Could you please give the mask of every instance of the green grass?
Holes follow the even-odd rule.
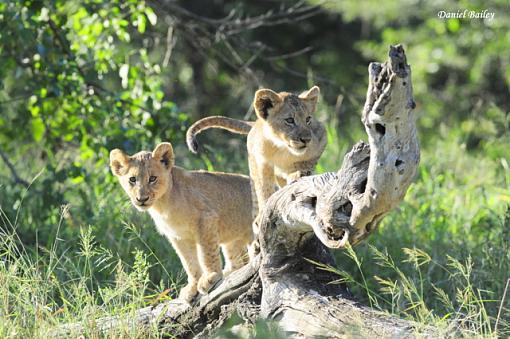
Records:
[[[423,151],[419,173],[402,203],[384,219],[377,232],[356,248],[336,252],[337,268],[326,268],[338,273],[339,282],[347,284],[354,296],[366,304],[389,313],[427,325],[437,326],[447,333],[458,331],[467,337],[502,337],[510,335],[509,322],[510,291],[503,297],[510,274],[510,176],[505,151],[496,140],[484,144],[483,149],[466,150],[461,137],[453,133],[447,138],[428,141]],[[116,183],[108,179],[101,189],[91,188],[85,199],[93,207],[82,212],[77,195],[67,207],[36,205],[37,199],[10,185],[4,185],[6,194],[0,198],[0,337],[48,337],[58,325],[71,322],[89,323],[87,336],[97,337],[92,319],[107,315],[132,314],[136,309],[174,297],[185,279],[178,259],[166,240],[157,233],[149,217],[134,210]],[[343,155],[362,134],[358,129],[343,137],[331,122],[328,127],[329,144],[318,168],[320,172],[338,169]],[[143,333],[127,324],[111,335],[123,336],[156,337],[160,335],[153,328]],[[258,336],[280,336],[271,324],[258,324]],[[50,216],[38,223],[38,215]],[[235,336],[225,328],[224,336]],[[69,186],[69,194],[73,197],[73,186]],[[492,144],[498,151],[491,151]]]
[[[347,284],[356,297],[373,306],[404,318],[440,327],[450,334],[454,329],[463,332],[465,336],[493,337],[510,335],[510,295],[503,298],[510,276],[510,177],[503,158],[491,159],[481,153],[467,152],[462,144],[451,140],[438,140],[435,144],[424,150],[418,178],[410,187],[404,201],[384,219],[377,233],[357,248],[337,253],[339,281]]]
[[[93,325],[95,319],[102,316],[134,313],[136,309],[166,298],[165,294],[156,293],[164,286],[154,286],[149,279],[149,254],[139,250],[133,253],[134,260],[130,264],[123,261],[110,250],[99,245],[93,235],[92,228],[82,228],[79,236],[74,240],[78,242],[78,250],[74,253],[66,243],[69,239],[60,239],[58,233],[51,248],[37,247],[30,250],[21,244],[16,232],[16,225],[9,224],[10,230],[2,231],[0,245],[0,337],[49,337],[58,324],[81,321],[90,324],[87,328],[87,336],[96,337],[97,333]],[[131,328],[127,325],[119,329],[119,333],[137,334],[138,328]],[[100,281],[97,277],[105,272],[111,279]],[[64,223],[57,225],[57,231]]]

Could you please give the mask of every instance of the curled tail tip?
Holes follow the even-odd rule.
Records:
[[[189,139],[187,143],[189,150],[194,154],[198,154],[199,146],[195,139]]]
[[[195,132],[193,126],[191,126],[188,130],[186,134],[186,143],[188,147],[189,151],[190,151],[194,154],[197,154],[198,152],[198,144],[195,138]]]

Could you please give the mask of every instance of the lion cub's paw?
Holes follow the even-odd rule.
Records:
[[[191,302],[197,294],[198,293],[197,288],[197,284],[195,283],[188,283],[186,286],[181,289],[179,295],[179,299],[188,303],[192,303]]]
[[[202,294],[206,294],[211,288],[215,283],[222,279],[222,275],[223,276],[221,272],[210,272],[208,273],[204,273],[199,280],[197,285],[198,291]]]

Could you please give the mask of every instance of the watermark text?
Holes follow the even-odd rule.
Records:
[[[486,19],[491,20],[495,17],[495,12],[491,12],[490,10],[486,9],[478,11],[471,10],[465,9],[466,10],[450,11],[446,11],[442,10],[437,13],[437,16],[442,19],[448,19],[452,18],[463,19]]]

